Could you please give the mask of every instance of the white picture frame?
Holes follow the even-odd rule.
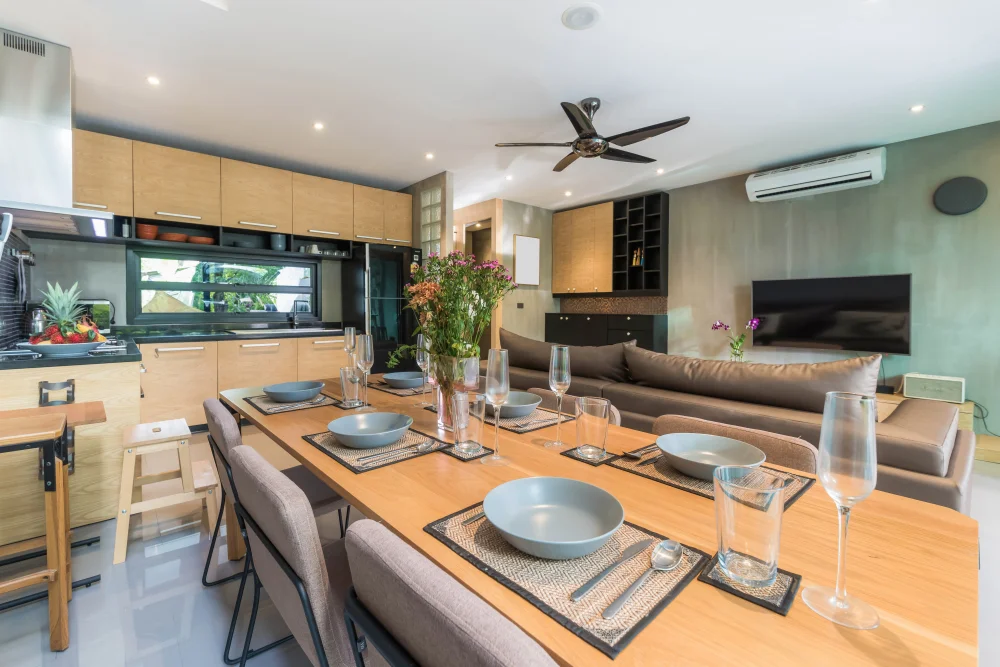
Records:
[[[538,286],[540,282],[540,238],[514,234],[514,281],[520,286]]]

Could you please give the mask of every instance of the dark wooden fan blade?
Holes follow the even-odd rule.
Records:
[[[655,159],[646,157],[618,149],[614,148],[608,148],[605,152],[600,155],[601,158],[618,161],[637,163],[648,163],[655,162]]]
[[[582,136],[596,135],[596,130],[587,114],[577,105],[572,103],[562,102],[561,105],[577,133]]]
[[[498,143],[494,145],[497,147],[568,147],[572,145],[571,141],[563,143]]]
[[[622,133],[607,138],[608,142],[621,146],[626,146],[658,135],[685,125],[689,122],[690,117],[685,117]]]
[[[558,163],[554,167],[553,171],[557,172],[561,172],[568,166],[574,162],[580,156],[574,152],[569,154],[565,157]]]

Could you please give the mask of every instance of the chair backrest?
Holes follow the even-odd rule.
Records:
[[[419,664],[441,667],[552,667],[556,664],[539,645],[507,619],[380,524],[370,520],[361,520],[351,525],[347,532],[346,545],[355,589],[359,600],[393,637]]]
[[[556,394],[550,390],[539,388],[531,388],[526,391],[542,397],[541,407],[553,410],[556,410]],[[567,394],[563,396],[562,412],[566,414],[574,414],[577,398],[578,397]],[[618,409],[609,403],[610,407],[610,415],[609,420],[612,425],[621,426],[621,415]]]
[[[655,420],[652,431],[656,436],[671,433],[702,433],[735,439],[752,445],[763,451],[770,463],[812,474],[816,473],[817,457],[817,449],[804,440],[780,434],[714,422],[682,415],[664,415]]]
[[[229,452],[243,444],[239,425],[234,417],[219,399],[212,398],[204,401],[203,405],[210,437],[215,443],[212,452],[224,491],[229,498],[236,498],[227,473],[229,466]]]
[[[350,586],[350,575],[342,540],[330,546],[340,552],[330,554],[331,570],[327,569],[328,558],[324,554],[311,506],[304,492],[251,447],[241,446],[230,451],[229,456],[235,482],[240,491],[239,510],[244,519],[254,569],[272,601],[313,665],[349,665],[352,658],[342,617],[346,593]],[[336,586],[331,586],[330,576],[337,576]],[[317,651],[316,640],[321,643],[322,650]]]

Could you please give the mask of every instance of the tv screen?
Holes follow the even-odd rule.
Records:
[[[910,355],[910,331],[911,275],[899,275],[754,281],[752,285],[753,316],[760,319],[760,325],[753,335],[753,345],[871,352]]]

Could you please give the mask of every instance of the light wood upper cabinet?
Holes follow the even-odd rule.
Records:
[[[292,233],[293,197],[292,172],[229,159],[221,159],[221,190],[222,226],[265,232]]]
[[[412,245],[412,195],[405,193],[383,191],[384,205],[384,234],[386,242]]]
[[[570,273],[571,279],[570,292],[575,293],[590,293],[594,291],[594,232],[595,224],[593,207],[577,209],[572,212],[571,259],[571,268]]]
[[[552,293],[570,293],[571,281],[571,271],[572,263],[570,242],[572,234],[572,212],[558,212],[553,215],[552,230]]]
[[[613,288],[613,202],[608,202],[592,207],[594,211],[594,252],[593,269],[594,291],[600,293],[611,292]]]
[[[89,208],[125,216],[133,216],[133,142],[127,139],[73,129],[73,207]]]
[[[207,423],[203,407],[204,400],[218,397],[217,374],[217,343],[209,341],[186,343],[152,343],[139,345],[144,370],[140,379],[143,396],[140,403],[141,422],[146,423],[183,417],[190,426]]]
[[[385,211],[384,190],[358,185],[353,185],[354,199],[354,232],[355,238],[364,242],[384,241]]]
[[[607,203],[555,213],[553,217],[552,242],[552,289],[555,294],[587,294],[611,292],[613,288],[612,276],[613,266],[613,203]]]
[[[344,350],[344,337],[325,337],[323,338],[297,338],[297,361],[298,373],[297,377],[299,381],[333,379],[339,384],[340,369],[349,365],[349,356]]]
[[[218,391],[236,388],[264,386],[272,384],[297,381],[298,374],[297,359],[297,341],[293,338],[281,338],[277,339],[255,339],[218,342]]]
[[[293,204],[292,209],[293,233],[298,236],[307,236],[328,237],[335,240],[348,240],[354,237],[354,185],[349,183],[295,173],[292,177]]]
[[[219,225],[221,220],[221,200],[220,195],[221,161],[218,157],[140,142],[133,142],[134,208],[134,217],[212,225]]]

